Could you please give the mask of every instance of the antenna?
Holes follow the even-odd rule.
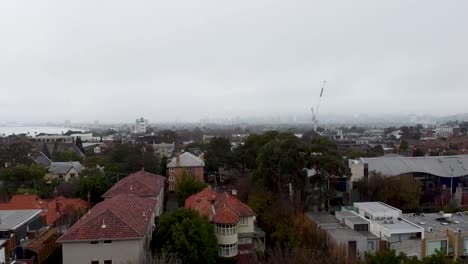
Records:
[[[324,80],[321,90],[319,98],[316,106],[311,108],[312,116],[312,120],[314,124],[314,132],[317,132],[317,128],[319,120],[318,118],[319,116],[319,111],[322,95],[323,97],[324,87],[325,89],[326,80]]]

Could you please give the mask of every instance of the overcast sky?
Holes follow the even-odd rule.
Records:
[[[389,1],[274,1],[270,0],[212,1],[94,1],[24,1],[17,0],[0,2],[0,121],[94,121],[132,121],[141,115],[154,122],[176,120],[198,120],[203,117],[257,115],[284,113],[309,113],[311,105],[316,103],[323,79],[327,81],[321,108],[322,114],[379,113],[450,114],[468,111],[468,1],[393,0]]]

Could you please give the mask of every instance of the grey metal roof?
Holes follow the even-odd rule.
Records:
[[[369,167],[369,171],[379,172],[385,175],[392,176],[417,172],[430,174],[441,177],[457,177],[468,176],[468,155],[459,155],[457,156],[441,156],[419,157],[388,157],[366,158],[361,158],[361,163],[367,163]]]
[[[81,172],[82,166],[80,163],[81,162],[53,162],[50,164],[49,171],[50,173],[55,174],[66,174],[71,168],[75,168],[78,172]]]
[[[452,216],[450,220],[440,220],[444,217],[437,213],[428,213],[426,214],[421,214],[417,215],[409,214],[404,214],[402,219],[409,221],[422,227],[427,231],[430,226],[433,232],[444,232],[447,228],[457,232],[457,229],[461,229],[464,233],[468,231],[468,213],[458,213],[451,214]]]
[[[42,213],[42,210],[0,210],[0,230],[14,230],[16,229],[24,223],[32,219],[38,215]]]
[[[179,155],[180,159],[180,164],[178,165],[176,164],[177,158],[177,157],[172,158],[171,162],[167,165],[168,168],[181,167],[196,167],[205,166],[204,161],[189,152],[185,152]]]

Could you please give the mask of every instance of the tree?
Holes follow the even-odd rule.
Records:
[[[175,190],[178,203],[179,206],[184,206],[185,202],[185,201],[188,197],[201,191],[208,186],[204,183],[199,181],[184,171],[181,176],[176,181],[176,183]]]
[[[75,145],[84,153],[85,151],[83,147],[83,143],[80,136],[77,136],[76,139]]]
[[[394,250],[390,251],[380,251],[374,254],[366,254],[366,262],[370,264],[392,264],[396,263],[407,264],[447,264],[452,263],[459,264],[464,263],[459,259],[454,262],[451,258],[447,258],[443,252],[439,251],[432,255],[424,257],[421,261],[414,257],[409,257],[401,253],[397,256]]]
[[[231,144],[228,138],[215,137],[206,145],[205,160],[205,168],[209,171],[217,171],[219,168],[224,167],[232,162],[232,157]]]
[[[166,174],[166,170],[168,162],[168,158],[166,156],[162,156],[164,157],[161,157],[160,162],[160,174],[163,176],[167,176]]]
[[[45,182],[44,177],[46,173],[45,168],[41,166],[36,164],[32,164],[31,166],[21,165],[17,165],[13,167],[0,169],[0,182],[4,182],[0,187],[0,193],[3,192],[9,194],[15,194],[18,190],[23,193],[28,192],[35,193],[43,195],[45,190]]]
[[[400,152],[403,152],[407,150],[409,146],[408,142],[405,140],[401,140],[399,148]]]
[[[407,176],[387,176],[377,173],[372,173],[368,179],[362,179],[357,182],[358,190],[362,196],[367,197],[368,200],[373,201],[382,201],[398,208],[407,209],[416,209],[419,205],[419,201],[421,194],[421,183],[417,180],[415,180]]]
[[[82,177],[79,183],[78,191],[75,195],[87,201],[88,192],[91,196],[90,199],[93,204],[95,204],[102,201],[102,195],[111,187],[111,183],[109,179],[97,169],[91,169],[93,170],[83,171],[81,175]]]
[[[52,160],[58,162],[76,161],[81,162],[83,159],[84,158],[76,153],[77,152],[71,151],[68,151],[64,152],[54,152],[52,156]]]
[[[156,226],[151,243],[151,248],[154,253],[159,254],[165,254],[174,255],[181,259],[183,264],[194,263],[203,263],[212,264],[216,262],[218,251],[218,244],[213,225],[209,221],[206,217],[200,215],[195,211],[183,208],[180,208],[173,212],[162,216]]]

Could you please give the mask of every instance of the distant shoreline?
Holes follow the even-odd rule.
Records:
[[[8,136],[13,135],[26,134],[30,136],[34,136],[41,133],[52,134],[61,134],[67,132],[68,130],[79,131],[84,131],[83,129],[70,127],[52,126],[0,126],[0,137]]]

